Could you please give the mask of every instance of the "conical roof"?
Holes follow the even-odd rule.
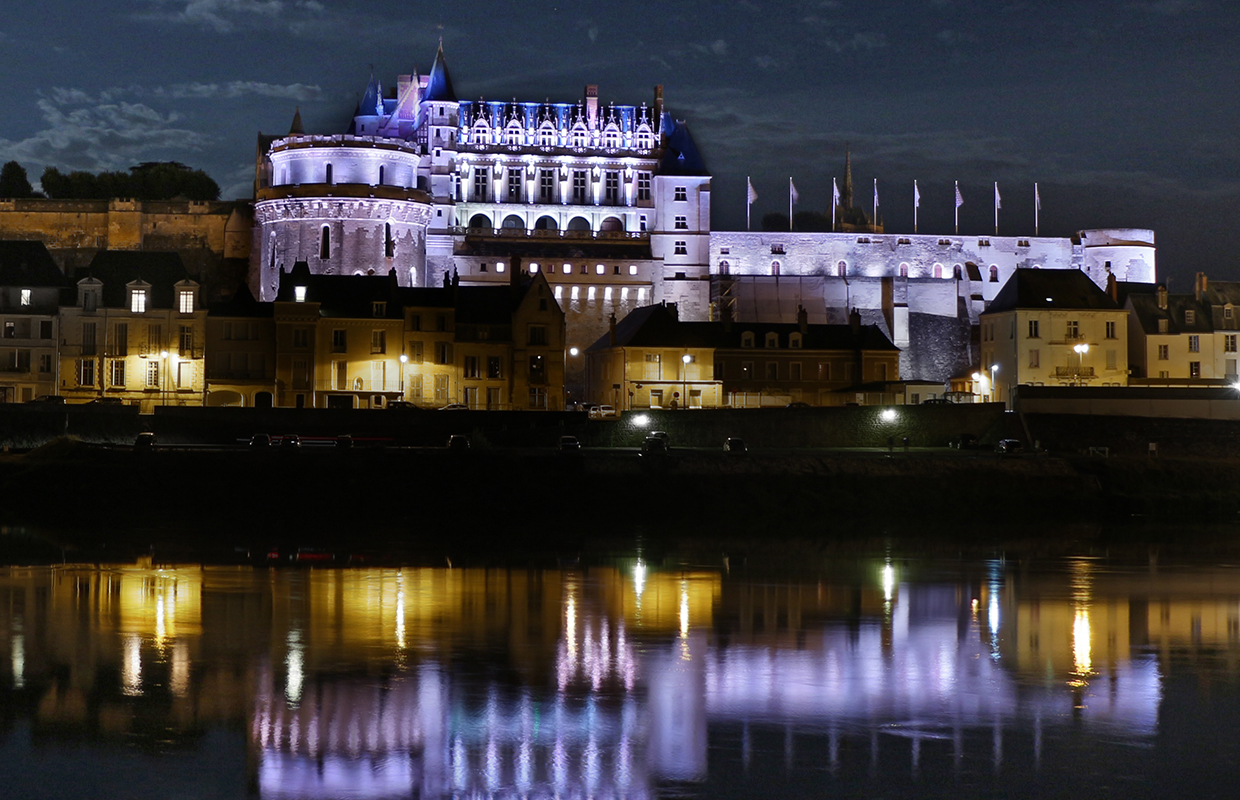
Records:
[[[382,101],[382,88],[380,82],[376,79],[372,70],[368,84],[359,105],[359,115],[372,116],[379,116],[383,114]]]
[[[457,102],[457,97],[454,91],[448,70],[441,40],[428,80],[428,84],[422,98],[422,101]]]
[[[660,174],[688,176],[709,176],[703,160],[685,121],[671,121],[670,114],[665,114],[663,129],[670,130],[666,140],[665,151],[660,164]]]
[[[289,131],[289,135],[303,135],[305,132],[300,113],[299,106],[296,111]]]

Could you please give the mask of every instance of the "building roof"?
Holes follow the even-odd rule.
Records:
[[[274,308],[273,304],[260,302],[256,299],[248,287],[243,284],[229,300],[212,303],[209,307],[209,314],[213,317],[235,317],[268,318],[273,316]]]
[[[1109,310],[1120,310],[1118,304],[1083,272],[1078,270],[1042,269],[1017,269],[1000,290],[983,314],[992,314],[1016,310],[1053,309]]]
[[[357,115],[377,116],[383,114],[382,89],[380,82],[376,79],[372,70],[366,89],[358,106]]]
[[[674,305],[659,304],[637,308],[617,323],[615,346],[632,347],[651,347],[741,349],[744,333],[754,333],[754,346],[743,348],[747,350],[762,350],[767,333],[776,333],[785,350],[790,334],[801,331],[797,323],[733,323],[729,325],[719,322],[680,322]],[[818,324],[807,326],[802,339],[802,350],[844,350],[899,351],[876,325],[854,327],[846,324]],[[611,348],[610,332],[597,339],[587,350],[598,351]]]
[[[126,289],[128,284],[138,281],[151,285],[151,308],[173,308],[174,288],[176,284],[190,279],[180,255],[176,252],[130,251],[105,250],[97,253],[88,267],[79,269],[75,273],[75,282],[90,277],[103,282],[102,303],[105,307],[123,307],[127,304]]]
[[[59,269],[42,241],[19,241],[8,240],[0,242],[0,285],[6,286],[47,287],[64,287],[67,283],[66,277]]]
[[[457,102],[457,97],[454,91],[446,63],[442,43],[441,41],[428,78],[428,84],[421,98],[422,101]]]
[[[1213,329],[1213,322],[1208,304],[1198,301],[1194,295],[1167,295],[1167,308],[1159,308],[1159,293],[1137,293],[1133,292],[1128,295],[1127,304],[1132,310],[1143,331],[1148,334],[1210,333]],[[1166,320],[1166,330],[1159,330],[1159,320]],[[1188,314],[1193,311],[1193,321],[1188,323]]]
[[[661,175],[695,176],[710,176],[686,123],[682,121],[675,121],[666,113],[663,121],[663,130],[669,131],[659,169]]]

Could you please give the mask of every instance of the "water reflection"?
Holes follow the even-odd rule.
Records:
[[[718,783],[728,775],[779,773],[912,780],[929,773],[1010,775],[1067,768],[1066,742],[1151,747],[1157,740],[1169,665],[1184,655],[1227,653],[1223,676],[1237,677],[1240,580],[1231,570],[1103,569],[1087,558],[1037,572],[995,560],[939,573],[890,557],[875,563],[827,568],[817,581],[785,583],[751,580],[713,570],[659,570],[641,562],[579,571],[433,569],[304,571],[66,567],[0,571],[0,643],[12,668],[0,690],[9,726],[0,753],[17,746],[19,719],[45,744],[69,734],[163,747],[172,737],[193,746],[212,727],[245,727],[245,771],[252,789],[265,798],[456,796],[529,797],[648,797],[667,781]]]

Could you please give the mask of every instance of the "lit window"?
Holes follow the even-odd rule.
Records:
[[[564,274],[572,274],[572,265],[567,263],[563,265],[562,270]]]
[[[639,287],[637,291],[637,301],[640,302],[644,301],[646,298],[646,289],[643,287]]]
[[[1189,352],[1195,353],[1200,351],[1199,344],[1199,335],[1190,335],[1188,338],[1188,348]]]
[[[539,270],[539,265],[536,263],[531,263],[529,266],[529,270],[531,274],[537,273]]]
[[[636,276],[638,271],[636,265],[630,265],[628,272],[630,276]]]
[[[612,287],[606,287],[604,290],[604,301],[611,301],[613,293]]]
[[[556,286],[554,289],[554,295],[556,300],[562,299],[563,293],[563,286]]]
[[[604,264],[598,264],[596,267],[596,274],[601,275],[605,274],[606,269]]]
[[[502,262],[497,262],[495,266],[495,271],[498,273],[503,273],[505,270],[505,264]]]
[[[20,289],[20,306],[27,306],[31,305],[31,289]]]
[[[144,313],[146,309],[146,290],[133,290],[131,296],[131,301],[130,305],[132,313]]]
[[[295,302],[301,303],[305,302],[306,296],[306,286],[296,286],[294,288]]]
[[[587,291],[587,298],[590,302],[596,299],[596,287],[590,286]]]
[[[579,299],[580,287],[574,285],[571,289],[571,299],[575,300]]]
[[[194,293],[190,290],[181,290],[178,295],[178,308],[180,313],[185,314],[193,313],[194,309]]]
[[[629,291],[628,287],[621,287],[621,293],[620,298],[622,302],[628,302],[628,297]]]

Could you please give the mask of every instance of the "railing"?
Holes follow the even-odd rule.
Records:
[[[608,231],[507,228],[494,228],[451,226],[446,229],[448,234],[476,237],[485,237],[531,239],[567,239],[578,240],[589,239],[611,241],[645,242],[649,239],[649,232]]]
[[[1056,378],[1091,378],[1095,377],[1095,371],[1093,367],[1081,367],[1055,367],[1055,374]]]

